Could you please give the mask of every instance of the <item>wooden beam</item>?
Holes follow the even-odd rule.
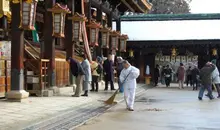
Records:
[[[147,9],[147,10],[151,10],[152,6],[152,4],[151,4],[145,0],[139,0],[139,2],[143,4]]]
[[[130,6],[131,5],[127,3],[126,0],[121,0],[122,3],[127,6],[130,11],[135,12],[135,10]]]

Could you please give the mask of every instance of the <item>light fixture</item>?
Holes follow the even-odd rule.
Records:
[[[79,13],[75,13],[73,16],[68,18],[68,19],[72,20],[72,26],[73,24],[72,31],[73,33],[72,40],[76,42],[81,42],[83,41],[82,34],[82,25],[84,21],[87,21],[87,17],[86,19],[85,15],[80,15]]]
[[[118,50],[118,41],[120,34],[120,32],[118,31],[112,31],[110,35],[111,35],[111,49],[114,50]]]
[[[61,4],[56,3],[53,7],[53,8],[47,10],[51,12],[52,12],[53,16],[53,33],[52,35],[56,37],[66,37],[64,36],[65,22],[65,18],[67,13],[71,13],[65,4],[65,6],[59,5]]]
[[[171,54],[172,56],[176,56],[177,54],[177,49],[176,48],[172,48],[171,50]]]
[[[123,34],[120,36],[120,51],[122,52],[126,52],[126,47],[128,36]]]
[[[102,35],[102,43],[101,41],[102,45],[102,48],[109,48],[109,40],[111,28],[105,27],[103,27],[100,31]]]
[[[212,54],[213,56],[217,56],[218,55],[217,50],[215,47],[213,50],[212,48]]]
[[[131,48],[129,51],[129,57],[134,57],[134,52]]]
[[[35,26],[36,10],[38,0],[23,0],[21,4],[21,20],[20,27],[26,30],[35,30],[34,24]]]
[[[89,28],[89,42],[90,46],[98,46],[99,44],[98,43],[99,31],[101,27],[102,29],[102,25],[101,24],[96,22],[95,20],[91,20],[89,25],[86,26]]]

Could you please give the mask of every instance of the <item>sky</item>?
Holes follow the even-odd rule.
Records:
[[[143,41],[150,40],[148,41],[155,40],[190,40],[201,39],[199,40],[206,39],[220,39],[220,32],[219,34],[220,26],[220,20],[201,20],[197,21],[193,20],[185,20],[183,21],[150,21],[140,22],[142,21],[136,22],[122,22],[121,29],[121,33],[124,34],[128,34],[129,38],[129,40],[145,40]],[[190,2],[191,13],[220,13],[220,0],[192,0],[191,4]],[[113,25],[113,29],[116,29],[116,26],[114,22]]]
[[[219,8],[220,4],[220,0],[192,0],[192,2],[190,4],[191,9],[191,13],[220,13],[220,6]]]

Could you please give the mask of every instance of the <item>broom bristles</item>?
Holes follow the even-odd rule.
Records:
[[[111,97],[105,101],[105,104],[111,105],[115,103],[114,101],[117,94],[119,90],[118,88]]]

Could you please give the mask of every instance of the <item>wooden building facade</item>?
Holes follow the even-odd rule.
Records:
[[[7,93],[6,98],[19,101],[23,98],[28,97],[29,93],[34,93],[38,95],[43,95],[44,91],[49,90],[54,90],[54,87],[69,85],[73,84],[73,78],[71,72],[70,74],[69,66],[66,62],[66,58],[73,57],[80,60],[79,54],[85,54],[91,62],[92,58],[98,56],[105,56],[109,53],[122,53],[127,49],[120,48],[120,44],[126,44],[127,36],[120,34],[120,16],[127,12],[147,13],[150,9],[152,5],[145,0],[81,0],[20,0],[4,0],[0,2],[0,15],[1,41],[11,41],[11,55],[10,59],[11,63],[10,67],[5,64],[6,70],[10,68],[10,74],[6,73],[10,79],[3,79],[12,87],[5,89],[6,85],[2,85],[4,89],[0,89],[0,93]],[[117,24],[116,30],[112,30],[112,21],[115,20]]]

